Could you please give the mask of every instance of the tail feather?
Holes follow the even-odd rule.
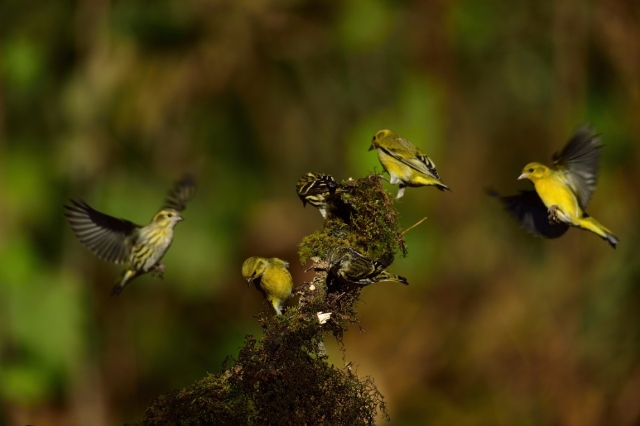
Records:
[[[115,296],[119,295],[127,284],[141,274],[136,271],[130,269],[126,269],[121,275],[118,279],[116,284],[112,287],[111,296]]]
[[[590,231],[596,234],[602,238],[609,243],[609,245],[615,249],[619,241],[617,237],[608,229],[602,225],[596,220],[592,217],[586,216],[578,221],[578,226],[582,228]]]

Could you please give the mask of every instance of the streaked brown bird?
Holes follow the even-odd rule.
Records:
[[[328,213],[332,208],[335,208],[340,196],[339,194],[349,192],[350,189],[344,187],[337,183],[333,177],[327,174],[309,172],[300,178],[296,185],[296,190],[297,194],[302,201],[304,206],[308,203],[317,208],[326,221]]]
[[[192,176],[187,176],[175,184],[161,209],[146,226],[141,226],[124,219],[119,219],[97,211],[83,201],[71,200],[71,205],[65,205],[65,215],[79,241],[94,254],[103,260],[117,264],[126,262],[126,267],[113,288],[111,294],[118,295],[129,282],[141,275],[153,271],[163,276],[165,265],[160,262],[172,243],[175,225],[183,219],[180,214],[185,208],[188,201],[194,196],[196,187]]]
[[[384,269],[389,266],[388,262],[377,260],[373,260],[362,254],[356,250],[348,247],[339,247],[331,252],[328,258],[329,268],[330,273],[344,283],[366,286],[377,282],[386,281],[395,281],[407,285],[409,284],[406,278],[388,272]]]

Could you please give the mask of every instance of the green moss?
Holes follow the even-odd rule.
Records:
[[[350,192],[341,194],[339,205],[334,209],[330,210],[323,229],[303,238],[299,248],[300,259],[303,264],[315,256],[325,259],[328,253],[335,248],[341,246],[349,246],[378,259],[383,258],[391,263],[396,253],[401,252],[404,257],[407,253],[406,246],[398,220],[398,213],[392,201],[382,185],[380,176],[372,175],[360,179],[341,182],[344,187],[350,188]]]
[[[240,424],[259,425],[269,424],[288,425],[312,424],[317,425],[372,425],[378,412],[386,416],[386,408],[381,395],[370,377],[360,378],[348,368],[340,369],[327,363],[323,340],[324,332],[343,332],[338,322],[330,321],[323,325],[319,324],[314,307],[320,307],[323,289],[312,289],[308,285],[303,295],[309,303],[304,305],[304,309],[294,308],[287,310],[286,315],[271,317],[263,316],[259,319],[264,331],[264,337],[259,341],[248,335],[244,346],[240,351],[237,359],[227,361],[231,366],[218,375],[211,375],[184,390],[171,392],[156,399],[147,410],[142,424],[146,426],[167,425],[236,425]]]
[[[296,289],[299,296],[298,306],[288,308],[281,316],[261,315],[258,320],[264,331],[260,340],[248,335],[236,359],[227,360],[223,373],[208,376],[186,389],[171,392],[156,399],[146,412],[142,425],[235,425],[239,424],[260,425],[267,424],[290,425],[374,425],[378,413],[388,418],[383,398],[369,377],[360,378],[349,368],[339,368],[327,362],[324,341],[326,334],[332,335],[343,350],[342,337],[349,326],[359,322],[357,308],[361,287],[331,280],[331,286],[327,284],[327,256],[335,247],[348,246],[390,263],[399,251],[406,256],[406,248],[398,222],[398,214],[381,184],[379,175],[341,183],[347,189],[329,212],[324,228],[302,239],[299,253],[303,263],[310,259],[316,274],[311,283],[305,283]],[[318,313],[331,313],[330,319],[320,325]]]

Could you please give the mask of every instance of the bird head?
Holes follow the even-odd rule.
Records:
[[[542,164],[534,162],[535,163],[530,163],[526,165],[523,169],[522,174],[518,178],[518,180],[524,179],[528,179],[534,182],[545,177],[549,171],[548,167]]]
[[[370,151],[377,148],[381,145],[380,141],[386,137],[392,134],[392,131],[386,129],[378,131],[373,137],[369,151]]]
[[[267,263],[266,259],[258,257],[250,257],[243,262],[242,269],[242,275],[245,280],[247,280],[249,287],[252,281],[261,277],[265,272],[267,267]]]
[[[165,228],[169,227],[172,228],[180,221],[184,220],[180,215],[178,211],[173,209],[162,209],[153,218],[152,222],[158,226]]]

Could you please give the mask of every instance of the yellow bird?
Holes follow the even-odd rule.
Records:
[[[535,191],[524,191],[519,195],[508,197],[501,197],[507,207],[521,222],[528,230],[540,235],[551,238],[560,236],[571,226],[578,227],[592,232],[604,239],[615,249],[619,239],[608,229],[587,214],[585,210],[596,187],[598,161],[602,148],[599,135],[593,135],[590,129],[582,128],[575,133],[561,152],[554,154],[552,168],[536,162],[527,164],[518,179],[528,179],[534,183]]]
[[[406,187],[435,186],[440,190],[450,190],[448,186],[441,182],[435,164],[417,148],[407,140],[398,135],[390,130],[380,130],[374,136],[369,151],[377,149],[380,163],[389,174],[391,184],[398,184],[399,188],[396,199],[402,198]]]
[[[242,269],[242,274],[249,284],[255,282],[256,287],[273,307],[278,315],[282,315],[282,309],[285,303],[291,296],[293,288],[293,280],[291,275],[288,270],[289,263],[277,258],[250,257],[243,262]]]
[[[178,182],[170,192],[162,208],[147,226],[137,225],[127,220],[119,219],[97,211],[82,201],[71,200],[72,205],[64,206],[66,210],[65,215],[79,241],[99,258],[114,263],[126,263],[126,267],[110,293],[117,296],[129,282],[141,275],[154,270],[162,278],[165,266],[161,261],[173,241],[174,228],[178,222],[183,220],[180,213],[195,193],[196,186],[191,176],[187,176]]]

